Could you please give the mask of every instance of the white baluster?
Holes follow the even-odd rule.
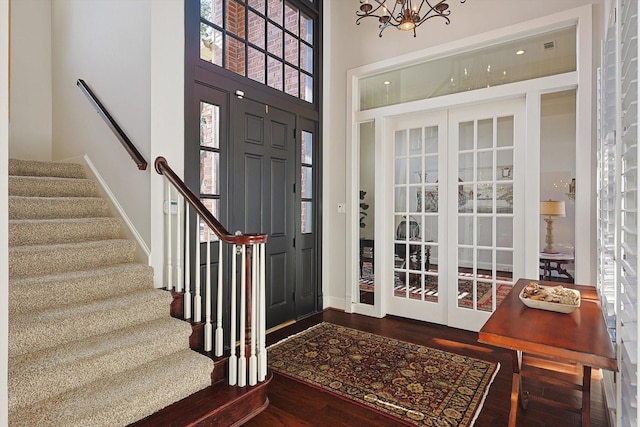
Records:
[[[236,385],[237,381],[237,367],[236,344],[236,294],[237,270],[236,272],[237,264],[237,247],[234,243],[232,247],[231,272],[230,313],[230,354],[228,362],[229,364],[229,385]]]
[[[194,322],[201,322],[201,284],[200,249],[200,219],[198,215],[196,215],[196,225],[197,223],[196,232],[196,239],[195,266],[195,281],[194,304],[193,310],[194,312]]]
[[[257,384],[257,368],[256,345],[256,332],[258,327],[257,318],[257,289],[258,291],[257,280],[259,271],[257,267],[258,261],[257,245],[252,245],[250,249],[251,251],[251,310],[250,333],[249,381],[249,385],[253,386]]]
[[[218,275],[217,308],[217,324],[215,340],[215,356],[220,357],[223,353],[223,320],[222,316],[223,286],[223,241],[219,239]]]
[[[185,226],[184,230],[185,240],[185,255],[184,253],[185,260],[184,264],[185,266],[184,277],[184,281],[185,285],[184,287],[185,291],[183,295],[184,319],[191,319],[191,285],[190,276],[191,272],[190,249],[190,232],[189,228],[190,224],[189,219],[189,211],[187,207],[185,217]]]
[[[240,325],[239,329],[240,337],[240,342],[238,366],[238,385],[242,387],[246,386],[247,375],[246,368],[245,344],[246,320],[246,273],[247,269],[246,256],[246,245],[243,244],[241,254],[242,258],[241,265],[242,265],[241,272],[240,308]]]
[[[172,220],[171,197],[171,188],[167,180],[165,180],[165,195],[166,217],[165,224],[166,228],[165,232],[166,266],[166,287],[169,291],[173,289],[173,278],[172,255]]]
[[[176,259],[176,281],[175,288],[177,292],[182,292],[183,288],[183,273],[182,256],[183,256],[181,244],[182,244],[182,217],[183,209],[182,205],[183,199],[178,194],[177,205],[176,224],[175,228],[176,244],[176,251],[175,255]]]
[[[259,315],[258,319],[259,325],[258,339],[259,339],[258,355],[259,359],[259,381],[263,381],[266,379],[267,371],[266,329],[266,310],[265,287],[265,269],[266,247],[264,243],[259,244],[259,266],[259,301],[258,305]]]
[[[210,240],[211,230],[207,228],[207,244],[206,265],[205,269],[206,273],[205,310],[204,342],[204,351],[212,351],[212,335],[211,312],[212,297],[211,294],[211,242]]]

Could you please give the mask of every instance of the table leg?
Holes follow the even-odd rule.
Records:
[[[583,375],[582,398],[582,427],[590,427],[590,397],[591,375],[591,367],[587,366],[583,366]]]
[[[569,279],[573,280],[573,276],[565,269],[562,267],[564,263],[562,262],[558,262],[556,263],[557,267],[556,269],[559,275],[564,275]]]
[[[518,408],[518,404],[520,381],[520,375],[514,372],[512,379],[511,404],[509,418],[509,427],[516,427],[516,419]]]
[[[520,374],[522,353],[512,349],[512,366],[513,370],[512,379],[511,404],[509,419],[509,427],[516,427],[516,418],[518,410],[518,402],[524,410],[527,408],[528,400],[525,393],[522,388],[522,379]]]

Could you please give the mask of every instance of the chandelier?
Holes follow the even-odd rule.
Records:
[[[382,37],[382,32],[390,26],[397,28],[404,31],[413,31],[414,38],[416,35],[416,28],[429,19],[437,17],[443,18],[448,25],[450,22],[449,16],[450,12],[449,7],[445,0],[403,0],[360,0],[360,6],[359,11],[356,11],[357,19],[355,23],[359,25],[361,20],[365,18],[372,17],[377,18],[380,24],[379,26],[380,30],[379,37]],[[387,6],[387,2],[393,5],[391,9]],[[464,4],[467,0],[460,0]]]

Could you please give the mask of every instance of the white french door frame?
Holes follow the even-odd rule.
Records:
[[[575,219],[575,275],[576,282],[584,284],[595,283],[595,231],[587,233],[583,230],[595,230],[595,194],[592,174],[595,151],[592,130],[594,120],[593,99],[592,6],[588,5],[543,18],[534,20],[410,54],[349,70],[347,77],[346,183],[347,218],[346,227],[345,311],[380,317],[387,315],[385,299],[381,297],[384,278],[392,277],[393,248],[392,211],[389,207],[393,200],[392,187],[388,183],[392,181],[393,158],[376,154],[375,259],[376,294],[373,305],[361,304],[358,300],[359,233],[358,192],[359,172],[358,165],[359,149],[357,128],[360,123],[370,121],[375,122],[375,141],[376,153],[385,153],[385,146],[392,143],[388,132],[389,121],[397,117],[518,98],[525,99],[525,161],[524,222],[523,276],[538,278],[539,267],[540,135],[541,95],[568,90],[576,90],[576,177],[577,185],[575,202],[577,212],[581,212]],[[435,57],[440,57],[470,49],[475,46],[516,39],[524,34],[536,34],[577,24],[577,71],[428,99],[420,100],[358,112],[359,99],[358,80],[393,68],[400,68]]]
[[[440,324],[447,324],[447,251],[447,232],[449,225],[447,212],[448,194],[446,190],[449,186],[447,169],[448,161],[447,153],[448,135],[448,110],[440,110],[416,115],[389,118],[385,120],[385,142],[381,156],[385,161],[385,168],[390,168],[389,179],[385,181],[383,191],[390,202],[385,207],[385,237],[389,237],[390,243],[381,250],[386,269],[379,279],[379,289],[384,298],[387,313]],[[393,260],[395,243],[393,238],[396,227],[394,207],[395,199],[394,195],[395,183],[394,162],[396,157],[394,152],[395,140],[395,131],[402,130],[424,129],[438,127],[437,175],[438,173],[438,212],[431,218],[437,218],[438,229],[436,242],[432,247],[437,248],[438,258],[438,271],[437,275],[438,287],[437,301],[432,302],[395,297]],[[427,231],[422,220],[426,218],[423,211],[418,221],[422,238],[420,253],[422,248]],[[426,173],[425,156],[424,151],[419,157],[406,156],[409,164],[412,159],[420,159]],[[419,187],[422,192],[424,180]],[[403,212],[410,217],[410,211]],[[408,180],[404,186],[409,186]]]
[[[497,154],[501,149],[497,147],[498,134],[495,120],[501,117],[514,117],[513,144],[505,149],[512,152],[512,180],[508,181],[512,187],[513,207],[512,214],[503,215],[512,219],[512,261],[511,265],[513,276],[511,282],[513,285],[519,277],[538,278],[538,270],[533,275],[525,274],[525,266],[527,258],[525,254],[525,206],[532,203],[525,198],[526,190],[532,191],[533,183],[540,181],[531,170],[527,173],[525,155],[527,147],[524,109],[526,105],[523,98],[451,109],[448,116],[449,133],[448,153],[449,182],[459,175],[459,124],[465,122],[475,123],[474,139],[478,139],[477,121],[485,119],[492,119],[494,128],[492,134],[494,141],[493,148],[483,149],[482,153],[491,153],[493,157],[491,167],[497,172]],[[448,231],[448,270],[446,276],[448,280],[448,316],[447,325],[461,329],[478,331],[492,313],[474,308],[459,307],[457,298],[458,294],[458,271],[460,266],[459,251],[460,246],[465,246],[472,254],[471,260],[472,274],[468,280],[475,284],[477,277],[475,268],[480,267],[480,262],[473,253],[478,250],[493,252],[490,268],[497,271],[497,253],[507,251],[498,247],[497,238],[497,218],[501,217],[496,208],[487,214],[470,213],[463,216],[472,220],[474,232],[471,241],[471,245],[459,245],[459,211],[456,199],[450,198],[447,210],[451,225]],[[479,231],[478,218],[492,219],[492,245],[488,246],[484,243],[481,250],[478,235]],[[474,168],[472,185],[477,182],[478,172],[474,170],[479,167],[475,158],[479,151],[475,147],[464,152],[472,154]],[[496,301],[495,292],[500,283],[496,283],[497,277],[493,277],[492,301]],[[452,182],[448,189],[449,195],[456,191],[457,182]],[[500,184],[496,175],[488,181],[492,186]],[[472,300],[477,301],[474,289]],[[491,201],[497,207],[495,198]]]

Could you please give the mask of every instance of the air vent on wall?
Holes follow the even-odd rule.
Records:
[[[550,42],[545,42],[543,45],[545,51],[547,50],[551,50],[555,48],[555,41],[548,41]]]

